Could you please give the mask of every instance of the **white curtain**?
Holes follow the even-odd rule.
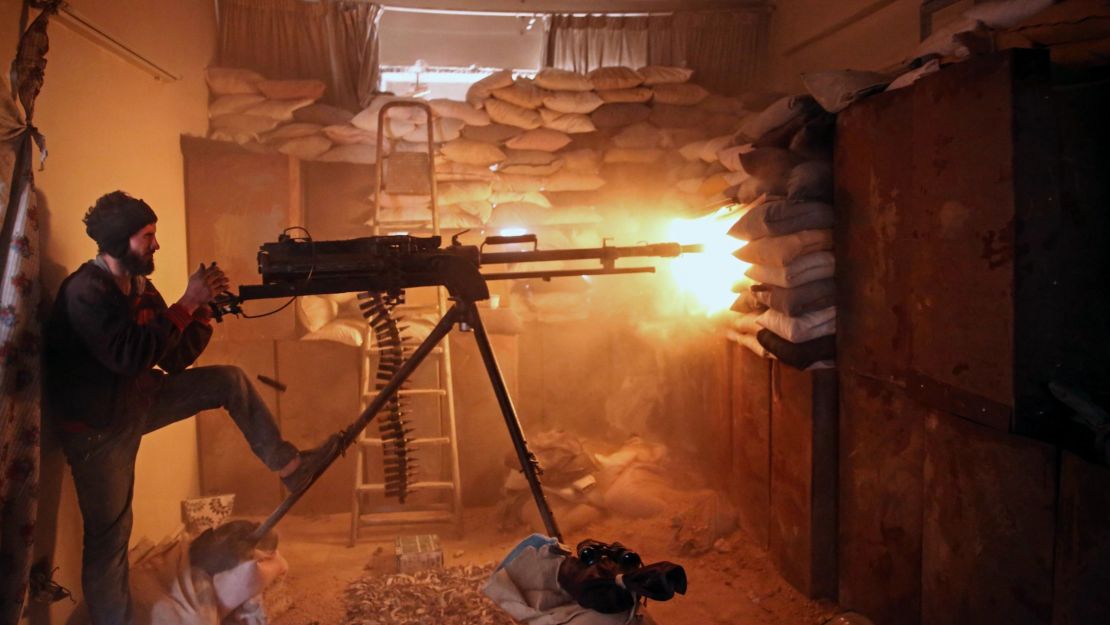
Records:
[[[382,8],[375,4],[350,0],[321,0],[314,2],[299,0],[221,0],[218,64],[222,66],[252,69],[272,79],[319,79],[327,84],[326,101],[356,112],[365,107],[378,84],[379,64],[378,29]]]
[[[644,16],[582,15],[555,14],[551,16],[544,65],[584,73],[603,66],[624,66],[636,68],[646,65],[664,65],[694,68],[693,81],[717,93],[735,94],[758,86],[766,55],[768,18],[766,11],[759,9],[743,10],[678,12],[672,14]]]

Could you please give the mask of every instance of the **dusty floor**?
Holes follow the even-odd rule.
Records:
[[[621,542],[638,550],[646,563],[668,559],[684,566],[689,580],[689,592],[669,602],[650,602],[648,611],[660,625],[820,625],[838,612],[835,603],[809,601],[784,581],[776,572],[766,553],[739,530],[722,541],[719,549],[698,557],[683,557],[667,553],[672,532],[666,519],[633,520],[609,518],[595,523],[565,538],[571,544],[588,537]],[[393,572],[393,539],[399,532],[372,534],[368,529],[356,547],[347,548],[348,514],[313,517],[289,517],[279,526],[280,550],[290,564],[290,573],[285,583],[285,595],[293,604],[270,622],[274,625],[342,625],[346,622],[343,592],[349,583],[369,570],[384,574]],[[527,534],[498,532],[493,509],[468,509],[464,519],[464,539],[453,536],[450,530],[422,527],[410,533],[439,533],[446,565],[484,564],[498,561]]]

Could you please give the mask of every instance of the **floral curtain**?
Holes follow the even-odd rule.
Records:
[[[219,61],[220,66],[252,69],[272,79],[318,79],[328,84],[325,100],[353,111],[365,108],[378,85],[379,67],[378,29],[382,8],[378,4],[351,0],[320,0],[312,3],[301,0],[221,0],[219,4]]]
[[[33,148],[37,144],[42,158],[45,154],[43,139],[32,124],[34,101],[42,85],[47,47],[46,28],[49,16],[56,10],[57,2],[26,2],[21,25],[25,24],[29,7],[44,9],[20,38],[20,46],[12,66],[12,85],[0,78],[0,625],[15,625],[20,618],[26,594],[37,509],[40,448],[39,348],[41,344],[39,258],[40,245],[33,176]]]

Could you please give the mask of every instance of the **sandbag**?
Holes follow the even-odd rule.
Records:
[[[833,207],[825,202],[768,201],[752,208],[742,215],[738,221],[730,228],[728,235],[741,240],[754,241],[765,237],[787,235],[806,230],[825,229],[832,228],[835,222]]]
[[[462,128],[460,134],[462,138],[494,144],[501,144],[511,138],[523,133],[524,129],[519,127],[497,123],[491,123],[481,126],[473,126],[467,125]]]
[[[787,185],[787,199],[791,201],[816,201],[831,202],[833,198],[833,176],[831,163],[827,161],[809,161],[798,165],[791,171]]]
[[[465,124],[473,126],[484,126],[490,123],[488,115],[485,111],[476,108],[467,102],[441,98],[428,100],[429,105],[438,117],[462,120]]]
[[[873,72],[853,70],[829,70],[825,71],[802,73],[802,80],[807,90],[825,110],[831,113],[837,113],[845,109],[853,102],[870,94],[882,91],[890,81],[884,75]]]
[[[491,182],[475,181],[460,181],[458,182],[447,182],[437,185],[437,202],[444,204],[455,204],[475,201],[488,200],[492,192]]]
[[[692,77],[694,70],[689,68],[662,66],[647,66],[637,69],[638,73],[644,77],[644,85],[652,85],[678,83],[684,83]]]
[[[635,149],[662,147],[666,140],[666,132],[646,122],[639,122],[623,128],[611,140],[611,144],[618,148]]]
[[[645,77],[637,71],[627,67],[616,66],[614,67],[603,67],[595,69],[588,73],[588,77],[594,89],[598,91],[628,89],[636,87],[643,83]]]
[[[819,362],[834,359],[836,354],[836,335],[829,335],[801,343],[793,343],[776,335],[769,330],[764,329],[757,333],[756,338],[760,345],[782,362],[795,368],[804,370]]]
[[[260,74],[251,70],[231,68],[210,67],[205,70],[205,79],[211,93],[218,96],[241,94],[259,94],[258,83],[266,79]]]
[[[486,100],[490,97],[492,90],[508,86],[514,83],[511,70],[504,69],[493,73],[473,83],[468,89],[466,96],[467,103],[476,108],[481,108]]]
[[[748,118],[741,126],[741,132],[753,142],[758,140],[771,131],[789,122],[799,116],[806,115],[818,106],[815,100],[809,96],[788,96],[778,100],[758,114]]]
[[[510,149],[525,150],[539,150],[551,152],[557,151],[570,143],[570,137],[565,133],[548,128],[537,128],[523,133],[506,141],[505,146]]]
[[[538,165],[527,165],[523,164],[511,165],[502,164],[497,167],[499,173],[541,176],[547,176],[553,174],[561,169],[564,164],[562,160],[556,160],[550,163]]]
[[[548,67],[540,70],[534,78],[536,84],[546,89],[557,91],[590,91],[594,88],[589,78],[572,71]]]
[[[491,90],[490,94],[492,97],[525,109],[536,109],[543,105],[546,92],[530,81],[519,79],[510,85]]]
[[[787,150],[779,148],[758,148],[738,155],[743,169],[752,176],[756,177],[777,188],[781,187],[785,193],[791,170],[802,160],[798,156]]]
[[[621,103],[607,103],[595,110],[590,116],[596,128],[614,128],[626,126],[648,119],[652,112],[651,108],[643,104]]]
[[[569,171],[591,174],[598,174],[600,167],[600,156],[596,150],[586,148],[563,152],[559,155],[564,159],[564,168]]]
[[[603,102],[623,103],[645,103],[651,100],[654,93],[651,88],[643,87],[633,87],[635,88],[598,90],[597,94]]]
[[[754,285],[747,291],[756,303],[790,316],[796,316],[833,306],[836,299],[836,285],[834,279],[824,279],[815,281],[792,288],[787,288],[760,284]]]
[[[830,252],[824,250],[796,258],[791,263],[784,267],[773,267],[761,265],[754,265],[745,272],[745,276],[758,283],[767,284],[783,287],[794,287],[811,282],[832,277],[835,272],[835,256]]]
[[[832,230],[822,229],[820,230],[806,230],[786,235],[761,238],[751,241],[741,248],[734,252],[734,256],[743,261],[754,264],[782,267],[787,265],[799,256],[819,251],[832,249],[833,244]]]
[[[333,142],[340,145],[363,144],[375,144],[377,140],[376,133],[364,130],[348,124],[323,127],[323,131],[326,137]]]
[[[324,161],[347,162],[365,164],[374,164],[377,160],[377,150],[376,145],[363,143],[362,144],[338,145],[317,157],[315,160]]]
[[[319,103],[315,103],[294,111],[293,116],[294,120],[301,122],[314,123],[323,126],[349,124],[351,119],[354,117],[354,113],[338,107],[327,104]]]
[[[538,128],[542,123],[542,119],[537,111],[525,108],[497,99],[491,99],[486,102],[485,107],[491,121],[521,128],[526,130]]]
[[[545,108],[540,108],[539,111],[541,118],[543,127],[563,132],[569,134],[578,134],[592,132],[597,130],[589,116],[582,113],[561,113]]]
[[[315,134],[289,139],[281,142],[276,148],[279,152],[293,156],[303,160],[312,160],[317,158],[328,151],[334,145],[326,137]]]
[[[836,310],[835,306],[813,311],[796,316],[791,316],[772,309],[760,314],[756,320],[758,325],[793,343],[800,343],[836,333]]]
[[[250,93],[246,94],[235,94],[219,96],[209,104],[208,113],[210,117],[244,112],[253,106],[262,103],[267,99],[263,96],[255,93]]]
[[[563,113],[576,113],[587,114],[592,112],[605,102],[595,93],[591,91],[550,91],[545,93],[542,99],[543,106],[551,110]]]
[[[456,162],[488,166],[503,161],[506,157],[505,153],[499,148],[493,144],[461,138],[445,143],[440,149],[444,156],[451,160]]]
[[[604,153],[603,163],[653,163],[659,161],[663,154],[663,150],[656,148],[611,148]]]
[[[709,92],[699,85],[691,83],[664,83],[653,86],[653,98],[656,103],[691,106],[699,103],[709,96]]]
[[[215,129],[229,130],[234,132],[258,134],[273,130],[280,122],[270,117],[251,115],[243,113],[236,113],[214,117],[210,121],[211,126]]]
[[[281,125],[266,133],[261,137],[264,142],[278,142],[290,139],[316,134],[322,131],[322,126],[310,123],[295,122]]]
[[[673,104],[653,103],[649,116],[651,123],[661,128],[703,128],[707,123],[710,114],[699,108]]]

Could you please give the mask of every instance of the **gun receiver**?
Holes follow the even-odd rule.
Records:
[[[487,281],[494,280],[655,272],[653,267],[615,267],[617,259],[631,257],[676,257],[684,253],[701,252],[702,246],[665,243],[540,251],[535,234],[489,237],[479,246],[461,244],[456,234],[449,246],[442,248],[440,236],[419,237],[408,235],[378,236],[345,240],[319,241],[281,236],[277,242],[262,244],[257,256],[262,285],[241,285],[239,295],[225,294],[212,303],[218,321],[225,314],[239,314],[242,301],[303,295],[354,292],[399,292],[407,288],[443,285],[453,297],[474,301],[489,299]],[[598,260],[601,267],[574,269],[491,272],[481,273],[481,266],[571,260]],[[522,251],[485,251],[486,245],[531,244],[533,249]]]

